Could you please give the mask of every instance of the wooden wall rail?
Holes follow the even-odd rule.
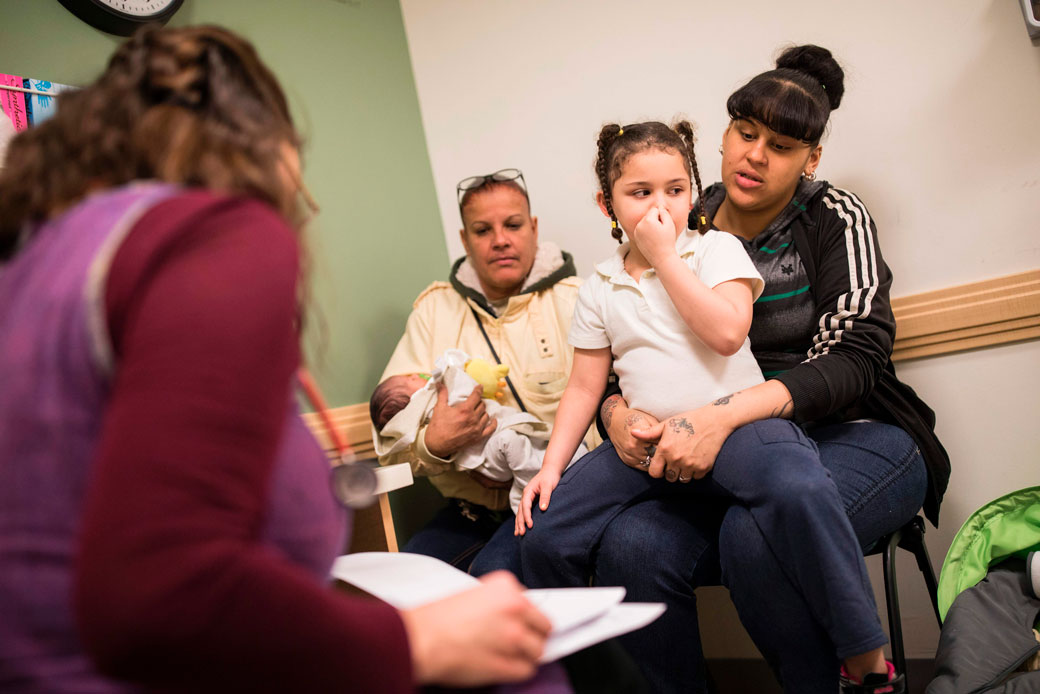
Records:
[[[892,301],[897,324],[897,331],[893,354],[893,360],[903,360],[956,352],[975,348],[1040,338],[1040,269],[1017,274],[899,298]]]
[[[375,458],[374,448],[371,431],[371,422],[368,402],[329,409],[329,414],[333,424],[342,432],[359,459],[370,459]],[[328,434],[324,423],[318,414],[311,412],[302,415],[304,421],[318,439],[323,449],[327,451],[333,451],[335,446]]]

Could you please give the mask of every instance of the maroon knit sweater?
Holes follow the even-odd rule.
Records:
[[[88,493],[76,575],[76,612],[85,647],[105,673],[161,690],[413,692],[410,651],[401,617],[388,605],[335,593],[309,572],[258,541],[290,380],[298,365],[297,302],[298,247],[295,235],[269,207],[248,199],[226,199],[195,190],[158,204],[136,224],[114,258],[106,294],[107,318],[118,364]]]

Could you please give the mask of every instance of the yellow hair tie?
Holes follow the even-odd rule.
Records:
[[[624,130],[623,127],[619,127],[619,130],[617,134],[619,137],[623,135],[624,134]]]
[[[617,227],[617,222],[612,220],[611,225],[612,229],[616,229]]]
[[[703,227],[707,225],[707,221],[706,216],[702,215],[699,217],[700,223]]]

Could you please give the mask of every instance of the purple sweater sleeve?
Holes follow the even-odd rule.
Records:
[[[296,236],[270,208],[258,202],[191,191],[154,207],[135,226],[113,260],[105,303],[118,363],[87,498],[75,582],[77,618],[86,649],[105,673],[160,689],[215,690],[413,692],[410,654],[401,617],[388,605],[335,592],[258,540],[291,378],[299,360],[296,323],[298,256]]]

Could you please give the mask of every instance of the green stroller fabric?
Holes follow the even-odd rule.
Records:
[[[1012,694],[1040,692],[1040,671],[1022,671],[1024,664],[1031,660],[1040,649],[1032,627],[1040,614],[1040,599],[1033,594],[1026,576],[1023,560],[1012,557],[992,567],[984,579],[960,593],[945,617],[935,658],[935,677],[926,689],[926,694]]]
[[[1032,487],[1010,493],[984,505],[971,515],[956,534],[943,565],[938,587],[938,601],[943,623],[935,660],[936,674],[925,694],[1021,694],[1040,691],[1040,672],[1029,665],[1040,649],[1039,638],[1033,628],[1040,616],[1040,599],[1031,582],[1029,554],[1040,548],[1040,487]]]
[[[1015,491],[988,503],[976,510],[965,522],[956,535],[944,561],[938,585],[938,603],[941,617],[945,620],[948,611],[955,598],[964,590],[977,584],[986,577],[991,567],[1011,557],[1025,559],[1030,551],[1040,550],[1040,485]]]

